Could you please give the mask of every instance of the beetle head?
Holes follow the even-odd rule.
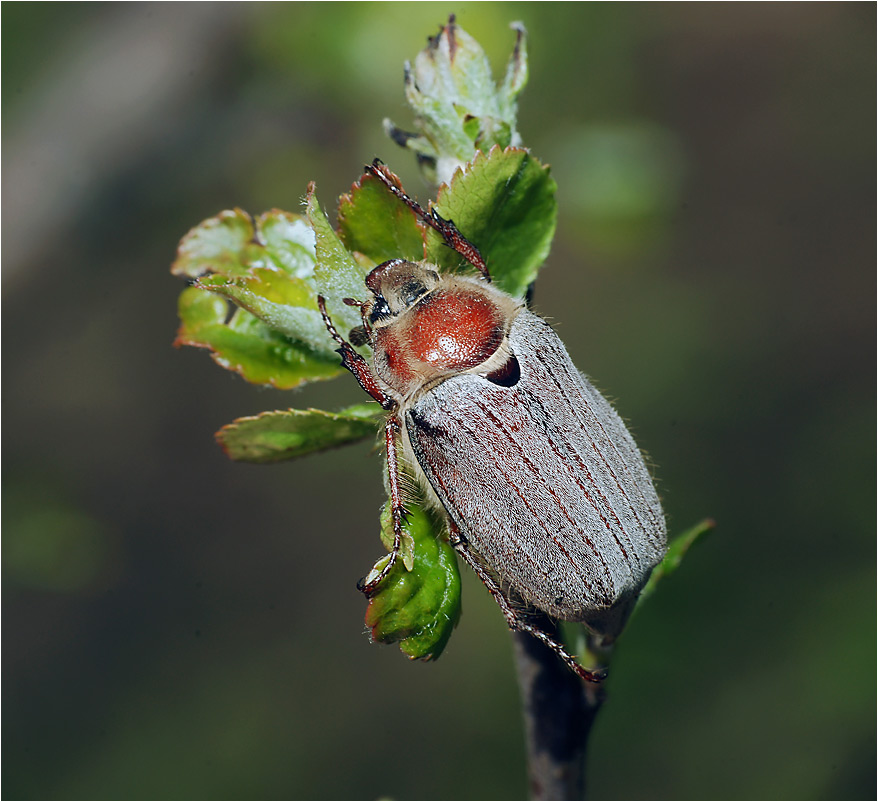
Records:
[[[366,310],[370,324],[379,327],[388,325],[414,305],[422,298],[438,286],[440,282],[439,274],[434,270],[404,259],[395,259],[383,263],[374,268],[366,277],[366,284],[373,294],[375,299]]]

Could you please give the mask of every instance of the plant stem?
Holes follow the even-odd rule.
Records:
[[[533,800],[576,800],[585,798],[585,761],[588,736],[604,698],[604,691],[600,685],[585,682],[570,671],[549,648],[527,633],[513,632],[517,671],[524,715],[530,794]],[[535,624],[557,637],[557,626],[547,616]]]

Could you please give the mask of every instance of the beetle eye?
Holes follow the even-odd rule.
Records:
[[[381,319],[391,316],[391,311],[385,299],[378,295],[369,316],[369,320],[372,324]]]
[[[399,297],[401,305],[407,308],[415,303],[427,290],[426,286],[421,282],[415,279],[410,279],[404,283],[399,292]]]

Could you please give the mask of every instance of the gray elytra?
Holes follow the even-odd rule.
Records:
[[[364,325],[358,336],[373,347],[371,365],[336,332],[319,298],[327,327],[340,346],[342,360],[364,389],[389,412],[385,430],[394,539],[390,561],[361,588],[367,595],[375,591],[394,563],[401,544],[404,501],[399,479],[400,461],[412,468],[428,497],[445,513],[451,545],[480,577],[499,604],[510,627],[538,637],[585,680],[600,682],[605,672],[585,670],[556,639],[527,621],[528,606],[561,620],[581,622],[608,644],[621,630],[651,572],[666,552],[666,527],[659,499],[640,451],[617,412],[575,367],[555,330],[517,300],[490,284],[489,272],[477,248],[432,209],[425,211],[402,191],[392,174],[378,162],[366,168],[482,273],[480,277],[441,273],[432,264],[395,259],[376,266],[365,279],[373,298],[359,304]]]

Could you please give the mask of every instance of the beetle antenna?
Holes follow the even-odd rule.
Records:
[[[401,187],[397,184],[393,175],[380,160],[376,158],[371,165],[366,165],[365,170],[383,183],[391,192],[414,212],[422,222],[437,231],[443,239],[446,245],[458,253],[479,271],[490,282],[491,277],[485,261],[477,247],[463,236],[452,221],[442,217],[431,204],[429,211],[425,211],[420,205],[403,191]]]
[[[327,311],[325,303],[325,299],[322,295],[318,295],[317,300],[319,310],[325,326],[332,339],[337,343],[343,347],[348,344],[339,333],[335,327]]]
[[[343,298],[342,300],[346,305],[359,308],[363,327],[367,335],[371,338],[372,328],[371,324],[368,318],[366,308],[368,304],[351,298]]]

